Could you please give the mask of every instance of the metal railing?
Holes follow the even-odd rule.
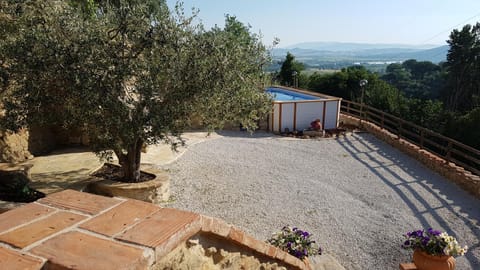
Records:
[[[443,158],[448,162],[452,162],[468,170],[477,175],[480,175],[480,150],[474,148],[435,132],[374,108],[366,105],[346,100],[342,100],[341,111],[343,114],[355,117],[373,123],[397,136],[398,138],[404,139],[424,149],[434,153]]]

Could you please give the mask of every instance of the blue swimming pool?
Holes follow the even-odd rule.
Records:
[[[287,101],[308,100],[316,100],[321,98],[314,96],[300,93],[279,88],[271,87],[266,90],[267,93],[270,93],[275,101]]]
[[[288,129],[290,131],[301,131],[310,127],[310,123],[316,119],[320,119],[324,129],[338,128],[341,99],[302,89],[296,89],[278,86],[271,86],[266,88],[266,92],[272,95],[272,111],[268,118],[268,123],[269,129],[275,133],[281,133]]]

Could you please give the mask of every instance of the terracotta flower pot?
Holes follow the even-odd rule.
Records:
[[[425,252],[419,250],[415,250],[413,254],[413,261],[418,269],[419,270],[451,270],[455,269],[456,262],[454,257],[445,255],[439,256],[430,255]]]

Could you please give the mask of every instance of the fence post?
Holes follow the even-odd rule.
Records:
[[[384,122],[385,114],[382,110],[381,128],[384,129]]]
[[[402,121],[398,121],[397,132],[398,139],[401,139]]]
[[[452,143],[451,141],[448,141],[447,150],[446,156],[445,157],[448,163],[449,162],[450,162],[451,157]]]
[[[423,128],[420,132],[420,148],[423,149],[424,147],[424,132]]]
[[[365,104],[361,103],[360,112],[360,118],[361,120],[365,120],[364,115],[364,105]]]

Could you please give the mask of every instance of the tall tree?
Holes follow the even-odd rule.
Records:
[[[477,79],[480,77],[480,22],[473,26],[469,25],[465,25],[461,30],[453,30],[448,41],[450,48],[448,52],[446,66],[449,73],[449,77],[447,86],[446,101],[447,108],[454,111],[468,111],[480,105],[480,80]]]
[[[297,61],[295,59],[294,55],[293,55],[289,52],[288,51],[285,60],[282,64],[279,76],[280,78],[281,85],[292,86],[295,84],[294,80],[298,80],[298,79],[300,75],[301,71],[305,69],[304,64]]]
[[[193,24],[193,17],[185,16],[180,4],[175,12],[169,11],[164,1],[117,0],[97,2],[94,12],[62,1],[43,1],[27,0],[16,4],[21,13],[10,12],[2,15],[13,16],[20,27],[10,35],[16,36],[6,44],[0,59],[9,59],[9,75],[15,83],[10,84],[11,93],[6,100],[7,119],[17,127],[36,123],[53,124],[65,127],[82,127],[91,140],[91,146],[100,156],[110,158],[115,153],[123,170],[123,181],[136,182],[140,180],[140,171],[141,148],[144,143],[152,144],[164,141],[174,146],[194,113],[200,116],[210,128],[221,127],[225,121],[236,120],[248,128],[254,128],[257,120],[270,110],[269,97],[262,92],[263,67],[268,59],[265,49],[257,37],[233,17],[227,16],[225,29],[215,28],[207,32],[202,25]]]

